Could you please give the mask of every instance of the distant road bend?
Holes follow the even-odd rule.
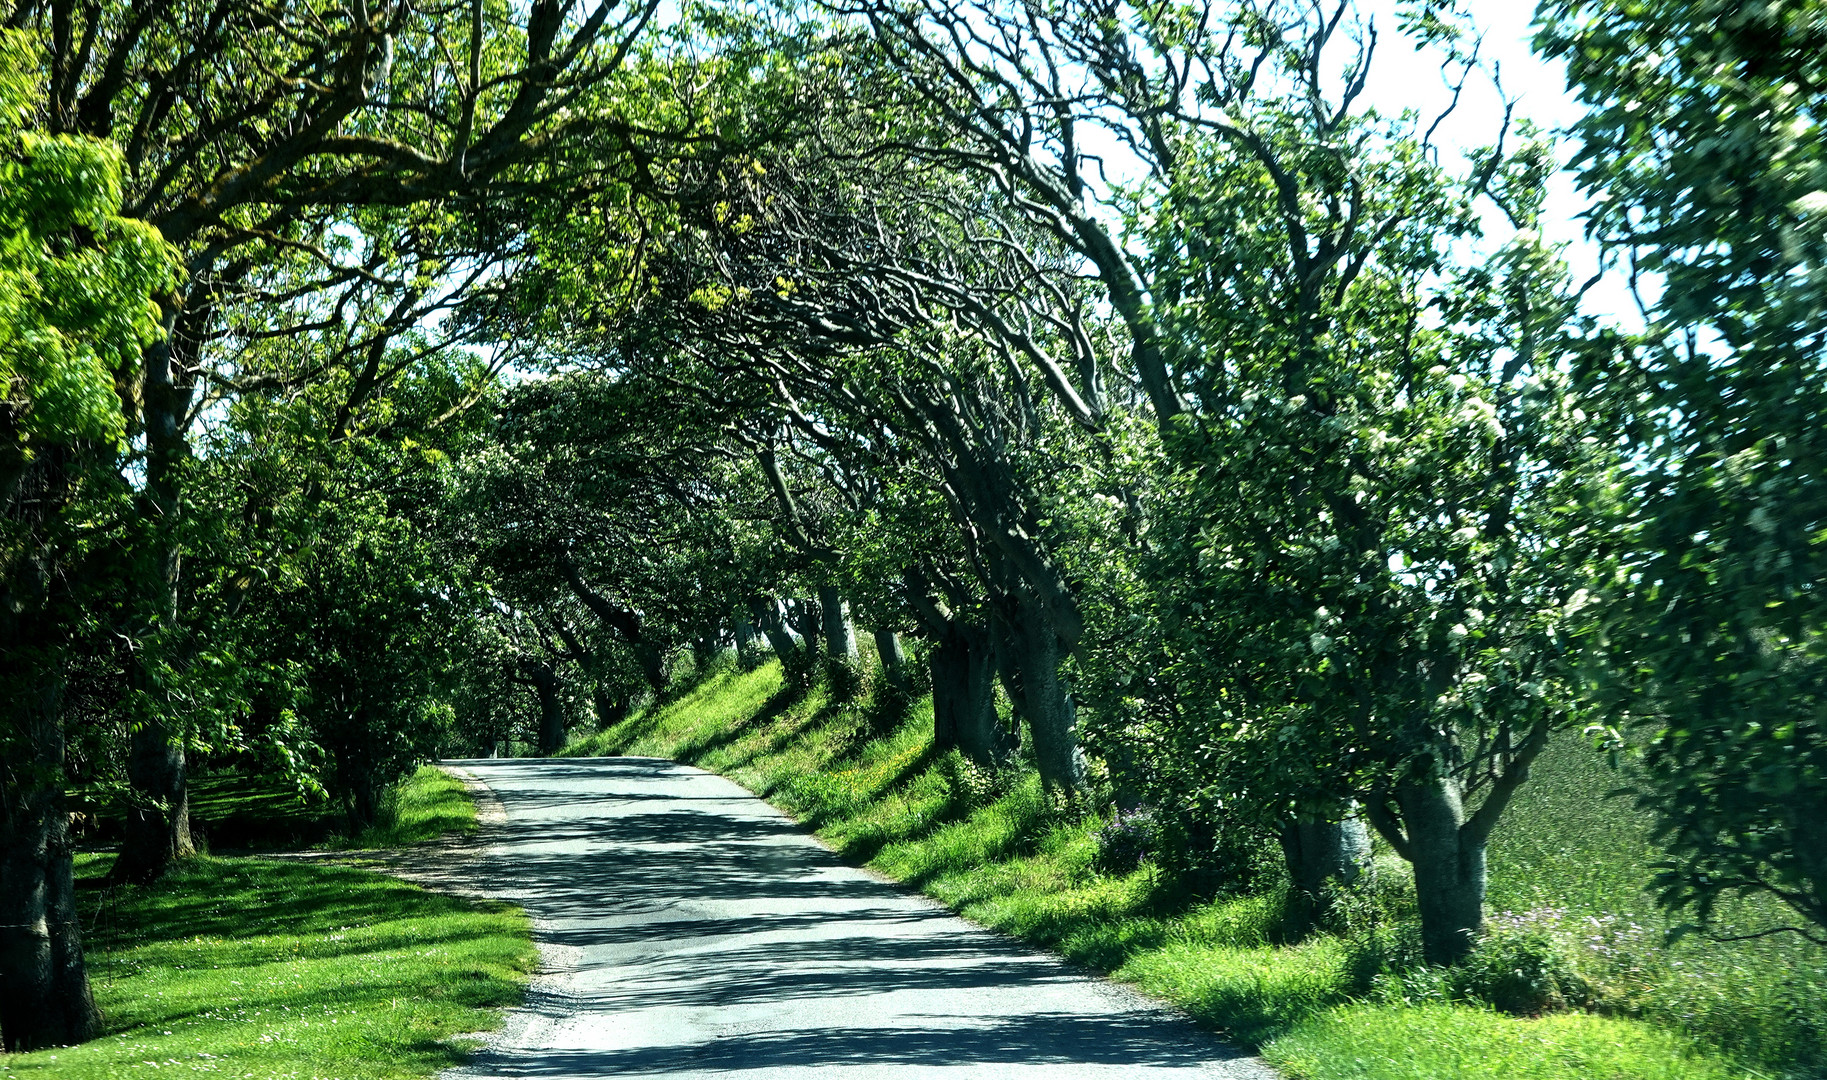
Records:
[[[499,795],[507,813],[476,873],[483,892],[522,904],[533,915],[546,969],[488,1050],[449,1077],[618,1077],[768,1080],[857,1077],[1273,1080],[1273,1071],[1133,992],[1084,975],[843,864],[780,813],[730,781],[689,767],[651,758],[460,761]]]

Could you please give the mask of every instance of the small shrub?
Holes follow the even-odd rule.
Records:
[[[1493,917],[1467,961],[1452,971],[1452,982],[1459,997],[1485,1002],[1510,1015],[1531,1016],[1572,1008],[1583,1008],[1593,1002],[1592,988],[1578,972],[1558,933],[1564,913],[1555,908],[1517,915],[1509,914]]]
[[[1371,980],[1368,997],[1379,1004],[1410,1006],[1450,1003],[1458,997],[1450,970],[1419,964],[1377,972]]]
[[[840,703],[858,699],[864,687],[864,672],[859,660],[828,655],[823,666],[831,699]]]
[[[817,657],[807,648],[802,645],[779,657],[785,684],[802,690],[811,688],[817,681]]]
[[[869,704],[867,709],[868,725],[872,735],[879,737],[893,732],[906,720],[917,699],[916,695],[907,687],[895,683],[879,675],[872,680],[872,689],[868,697]]]
[[[1021,770],[1013,767],[998,768],[986,767],[972,761],[954,748],[939,760],[939,768],[951,791],[953,803],[959,810],[966,812],[993,804],[1005,796],[1021,781]]]
[[[1151,808],[1140,808],[1133,810],[1119,811],[1095,833],[1097,848],[1094,866],[1105,874],[1118,875],[1132,872],[1154,857],[1159,846],[1160,830]]]
[[[1223,816],[1206,817],[1193,811],[1164,807],[1157,810],[1158,844],[1155,861],[1187,894],[1207,898],[1236,893],[1255,887],[1267,887],[1285,875],[1285,863],[1273,838],[1267,833]]]

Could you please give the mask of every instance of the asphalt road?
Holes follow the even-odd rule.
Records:
[[[545,964],[526,1001],[476,1062],[449,1077],[641,1077],[773,1080],[837,1077],[954,1078],[1273,1080],[1274,1072],[1142,997],[972,925],[919,897],[844,864],[785,817],[732,782],[689,767],[650,758],[484,760],[459,762],[498,794],[507,814],[473,873],[482,892],[523,904],[532,915]]]

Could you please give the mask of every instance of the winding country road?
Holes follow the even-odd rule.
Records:
[[[522,904],[533,915],[545,965],[525,1004],[474,1063],[449,1077],[573,1077],[728,1078],[920,1077],[1271,1080],[1275,1073],[1132,992],[1071,969],[842,863],[783,815],[730,781],[689,767],[651,758],[461,761],[499,796],[507,818],[491,827],[487,854],[470,872],[481,892]]]

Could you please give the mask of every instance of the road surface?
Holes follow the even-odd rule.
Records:
[[[524,905],[534,919],[544,965],[523,1006],[471,1065],[447,1074],[452,1080],[501,1077],[762,1080],[1016,1078],[1039,1080],[1273,1080],[1274,1072],[1142,997],[957,918],[933,903],[843,864],[787,818],[740,787],[712,774],[660,759],[608,758],[457,762],[495,792],[506,810],[473,874],[481,892]]]

